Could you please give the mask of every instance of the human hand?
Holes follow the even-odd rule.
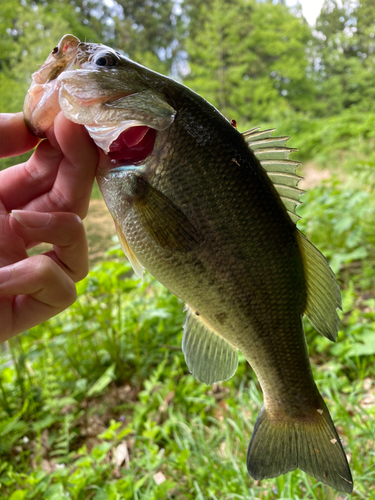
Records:
[[[28,162],[0,171],[0,341],[4,341],[17,333],[43,322],[72,304],[77,297],[74,283],[86,276],[88,269],[88,256],[86,235],[80,217],[86,216],[98,158],[98,150],[83,127],[68,120],[60,113],[55,120],[53,128],[48,130],[46,140],[40,143]],[[14,115],[0,115],[0,156],[14,156],[32,149],[39,141],[28,132],[21,113]],[[41,241],[53,244],[53,250],[41,255],[28,257],[26,250]]]

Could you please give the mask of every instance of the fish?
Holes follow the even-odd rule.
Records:
[[[69,120],[84,125],[95,142],[107,156],[97,173],[98,183],[116,228],[123,249],[137,275],[142,277],[145,269],[185,303],[186,315],[183,327],[182,349],[189,371],[201,382],[209,384],[230,379],[237,370],[239,349],[256,374],[263,393],[263,405],[255,423],[247,454],[247,468],[251,477],[258,480],[275,477],[298,468],[340,492],[352,493],[353,479],[341,441],[313,377],[302,321],[305,314],[318,332],[332,341],[336,340],[339,326],[340,292],[335,276],[325,258],[298,229],[295,210],[301,193],[296,172],[299,163],[289,159],[288,137],[273,137],[274,130],[253,129],[242,133],[211,104],[181,83],[146,68],[105,45],[81,42],[72,35],[65,35],[43,65],[34,75],[24,106],[25,121],[32,132],[42,138],[60,109]]]

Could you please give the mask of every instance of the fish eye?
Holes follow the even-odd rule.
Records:
[[[102,55],[95,60],[95,64],[99,66],[108,66],[106,67],[114,66],[117,64],[117,60],[114,56],[110,54],[105,54],[107,55]]]

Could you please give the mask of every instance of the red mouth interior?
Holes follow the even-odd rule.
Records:
[[[111,144],[108,155],[113,159],[118,161],[123,165],[130,165],[143,160],[152,152],[156,137],[156,130],[146,126],[136,126],[128,129],[121,133],[117,139]]]

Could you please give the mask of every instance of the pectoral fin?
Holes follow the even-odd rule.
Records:
[[[187,305],[187,312],[184,324],[184,331],[182,343],[182,348],[188,368],[195,378],[207,384],[227,380],[233,376],[238,366],[238,356],[237,349],[220,336],[198,315]]]
[[[135,210],[143,226],[148,233],[155,241],[159,246],[172,250],[186,252],[192,250],[199,242],[199,236],[197,230],[182,211],[162,193],[153,187],[142,177],[138,177],[137,182],[137,186],[133,204]]]

